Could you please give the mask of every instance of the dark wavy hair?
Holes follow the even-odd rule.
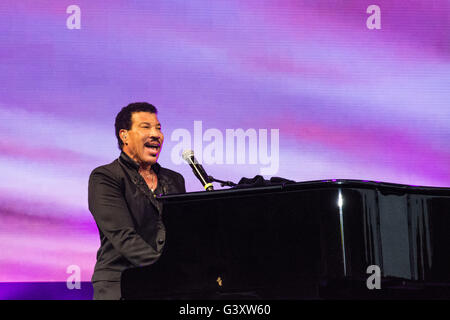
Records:
[[[121,151],[123,147],[123,143],[120,138],[119,133],[121,129],[130,130],[132,125],[132,114],[135,112],[147,112],[157,114],[157,110],[156,107],[146,102],[134,102],[136,103],[131,103],[121,109],[121,110],[117,115],[115,119],[115,132],[118,142],[118,146]]]

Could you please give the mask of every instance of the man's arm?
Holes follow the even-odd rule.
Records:
[[[129,212],[128,208],[118,182],[111,176],[105,168],[94,170],[89,178],[88,201],[90,210],[97,224],[103,233],[113,245],[115,249],[135,266],[140,266],[149,265],[155,262],[161,255],[137,233]]]
[[[180,174],[179,173],[179,178],[180,182],[179,182],[181,193],[186,193],[185,182],[185,181],[184,177]]]

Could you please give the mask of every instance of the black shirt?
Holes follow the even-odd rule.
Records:
[[[156,198],[156,194],[166,194],[185,193],[185,182],[182,175],[174,171],[162,167],[157,163],[151,167],[157,175],[158,184],[154,192],[149,189],[145,181],[138,171],[139,165],[126,154],[122,152],[119,158],[107,165],[101,166],[93,170],[89,179],[89,189],[88,196],[89,208],[96,222],[99,231],[101,244],[97,254],[97,261],[92,278],[93,282],[102,280],[115,281],[120,281],[121,271],[131,267],[150,265],[157,261],[161,254],[165,241],[165,228],[162,221],[162,203]]]

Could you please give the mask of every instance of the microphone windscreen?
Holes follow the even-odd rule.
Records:
[[[182,154],[182,158],[186,161],[187,161],[193,157],[194,155],[194,151],[189,149],[185,149],[187,150],[184,150]]]

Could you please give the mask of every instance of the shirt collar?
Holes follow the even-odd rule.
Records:
[[[128,166],[136,170],[138,170],[140,166],[138,163],[128,156],[125,152],[121,151],[120,158],[121,162],[122,161]],[[158,163],[156,163],[152,165],[151,168],[156,174],[158,174],[161,167]]]

